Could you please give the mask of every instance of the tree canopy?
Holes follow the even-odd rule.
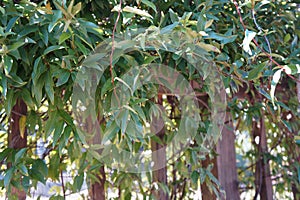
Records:
[[[246,199],[250,196],[254,199],[299,199],[300,165],[299,149],[300,141],[300,80],[297,76],[300,72],[299,23],[300,5],[293,1],[250,0],[244,1],[182,0],[105,0],[101,1],[91,0],[15,1],[1,0],[0,5],[0,163],[0,196],[14,199],[37,198],[34,194],[40,183],[45,184],[49,182],[57,183],[51,190],[51,199],[67,199],[71,194],[83,192],[88,187],[88,193],[82,194],[82,199],[137,199],[202,199]]]

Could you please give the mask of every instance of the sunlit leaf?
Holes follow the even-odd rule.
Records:
[[[250,44],[252,40],[253,40],[257,33],[253,31],[248,31],[250,30],[246,29],[245,34],[245,36],[243,40],[242,47],[243,45],[243,50],[249,54],[250,55],[252,55],[252,52],[250,48]]]
[[[147,11],[141,10],[140,9],[128,6],[125,6],[123,9],[124,12],[128,12],[132,13],[145,17],[151,18],[151,19],[153,18]]]

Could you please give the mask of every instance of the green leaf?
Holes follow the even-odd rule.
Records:
[[[50,156],[50,159],[51,161],[49,165],[49,172],[48,174],[50,178],[54,180],[58,180],[59,179],[60,169],[59,171],[60,162],[60,158],[58,153],[54,153],[56,154]]]
[[[49,200],[65,200],[65,198],[63,196],[59,195],[57,196],[51,196]]]
[[[24,41],[18,41],[12,44],[13,45],[8,45],[7,47],[9,52],[11,52],[11,53],[15,51],[20,47],[24,45],[26,42]]]
[[[124,134],[126,130],[128,123],[129,110],[127,109],[123,109],[118,117],[119,119],[120,117],[121,125],[121,133]]]
[[[5,14],[5,9],[2,7],[0,7],[0,11],[4,16]]]
[[[54,85],[52,77],[52,74],[48,71],[46,76],[45,83],[45,89],[46,93],[50,100],[51,104],[54,104]]]
[[[83,44],[79,41],[75,41],[75,44],[76,46],[80,51],[81,52],[85,55],[88,55],[89,51],[84,45],[85,44]]]
[[[12,167],[6,171],[4,178],[4,186],[7,187],[9,185],[12,178],[13,174],[15,170],[15,169],[16,168]]]
[[[28,170],[26,166],[22,163],[20,163],[17,167],[23,175],[28,176],[29,174],[28,175]]]
[[[289,33],[285,35],[284,39],[284,43],[286,43],[291,39],[291,35]]]
[[[12,18],[11,18],[8,23],[6,27],[5,32],[10,32],[12,28],[18,19],[20,17],[17,16]]]
[[[0,162],[3,162],[12,151],[12,149],[7,148],[5,149],[4,150],[0,152]]]
[[[31,94],[27,88],[23,88],[21,91],[20,95],[27,105],[32,108],[35,106],[35,102],[34,104]]]
[[[54,45],[56,46],[51,46],[44,50],[43,54],[44,56],[51,52],[65,48],[66,47],[62,46]]]
[[[236,40],[237,36],[238,35],[232,35],[228,36],[221,34],[213,32],[210,32],[207,37],[206,35],[204,38],[207,39],[213,39],[217,40],[221,42],[221,44],[225,44],[234,42]]]
[[[215,46],[201,42],[197,44],[199,46],[208,52],[212,52],[211,51],[218,53],[221,53],[221,51]]]
[[[2,91],[0,92],[2,92],[2,96],[5,98],[6,98],[7,90],[7,79],[5,75],[1,73],[0,72],[1,84],[2,84],[1,87],[2,87]]]
[[[146,5],[151,8],[157,13],[157,10],[155,4],[150,1],[146,0],[144,0],[140,1]]]
[[[85,134],[82,130],[78,129],[76,129],[76,131],[74,133],[76,139],[82,143],[86,145],[87,145]]]
[[[15,74],[11,74],[6,76],[10,78],[9,80],[11,80],[11,85],[15,87],[19,87],[18,88],[23,86],[28,82],[24,82],[20,77]]]
[[[112,140],[116,135],[119,130],[119,128],[115,122],[114,122],[104,131],[104,134],[103,138],[102,143],[106,143],[108,140]]]
[[[291,132],[293,132],[291,125],[288,121],[281,119],[281,120],[285,126],[286,128],[287,126],[287,129]]]
[[[34,162],[33,166],[38,168],[39,170],[43,175],[44,176],[46,177],[48,174],[48,168],[44,161],[42,159],[38,159]]]
[[[46,179],[48,175],[48,170],[47,166],[43,160],[39,159],[38,159],[33,162],[32,167],[29,172],[29,173],[32,178],[45,184],[46,183]]]
[[[71,73],[67,70],[62,70],[62,72],[58,74],[58,80],[56,84],[56,87],[58,87],[64,84],[68,81],[69,78]]]
[[[176,22],[172,24],[165,27],[160,30],[160,34],[167,34],[172,32],[179,24],[179,22]]]
[[[8,90],[5,103],[5,109],[8,116],[10,115],[12,108],[15,105],[16,101],[16,97],[13,90]]]
[[[63,153],[62,152],[62,150],[66,145],[67,144],[70,137],[70,135],[72,131],[72,130],[71,126],[66,126],[64,129],[64,130],[59,142],[59,154]]]
[[[144,17],[151,18],[151,19],[153,18],[147,11],[141,10],[137,8],[134,8],[129,6],[125,6],[123,9],[124,12],[127,12],[136,14]]]
[[[33,84],[32,89],[32,93],[35,98],[38,105],[40,105],[41,102],[43,97],[43,90],[45,83],[45,76],[43,73],[42,77],[41,75],[36,82],[36,84]]]
[[[56,125],[57,120],[59,120],[59,116],[57,115],[57,111],[55,110],[56,111],[52,111],[50,112],[49,110],[49,117],[47,121],[46,120],[45,129],[45,136],[47,139],[55,128],[55,123]]]
[[[172,23],[178,22],[179,20],[178,14],[176,13],[170,8],[169,11],[170,16]]]
[[[55,126],[55,130],[53,136],[52,148],[53,146],[54,148],[58,140],[61,136],[63,132],[64,124],[65,123],[61,120],[60,120],[56,122]]]
[[[81,189],[83,184],[84,178],[83,174],[79,175],[77,175],[74,180],[73,189],[74,192],[79,192]]]
[[[98,64],[96,63],[98,62],[108,54],[104,53],[96,53],[91,55],[90,55],[83,61],[82,65],[87,67],[91,67]]]
[[[10,56],[6,55],[4,57],[4,65],[7,73],[9,73],[11,71],[13,64],[13,60]]]
[[[250,71],[248,75],[248,80],[254,80],[260,77],[261,76],[261,72],[262,72],[266,65],[266,62],[262,63],[253,67],[256,67]]]
[[[195,184],[199,183],[198,182],[199,177],[199,173],[197,171],[193,171],[191,175],[192,182]]]
[[[49,35],[48,31],[46,27],[42,27],[40,33],[39,31],[39,35],[43,41],[46,46],[48,46],[49,36]]]
[[[61,45],[65,40],[69,39],[72,35],[70,32],[64,32],[60,35],[59,40],[59,45]]]
[[[25,26],[23,30],[19,33],[17,39],[19,39],[25,36],[26,36],[31,33],[36,32],[38,31],[38,27],[36,26]]]
[[[69,113],[68,113],[64,110],[60,110],[62,109],[58,110],[60,116],[65,120],[68,125],[72,126],[73,124],[73,120]]]
[[[22,157],[23,157],[27,150],[27,148],[23,148],[17,152],[15,156],[15,160],[14,158],[15,161],[13,162],[18,163],[19,162]]]

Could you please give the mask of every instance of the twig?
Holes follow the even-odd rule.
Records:
[[[252,15],[254,23],[259,31],[259,32],[263,32],[262,28],[258,25],[257,20],[256,22],[255,11],[253,7],[252,9]],[[270,44],[268,39],[266,35],[267,34],[264,34],[264,38],[267,44],[269,53],[272,58],[272,52]],[[271,62],[270,63],[271,65]]]
[[[63,171],[61,169],[61,175],[60,173],[61,176],[61,180],[62,184],[63,196],[65,200],[66,198],[66,193],[64,183],[63,175]]]
[[[115,48],[114,44],[115,42],[115,33],[119,19],[120,17],[122,4],[122,0],[120,0],[119,4],[119,8],[117,18],[115,22],[115,23],[112,34],[112,47],[110,57],[110,72],[112,80],[112,84],[114,85],[113,67],[113,56]]]
[[[255,38],[252,40],[257,47],[268,57],[271,62],[272,62],[277,66],[285,71],[283,66],[278,63],[278,62],[273,59],[271,55],[267,52],[260,46]],[[233,0],[233,2],[236,8],[237,12],[239,16],[239,19],[241,23],[244,30],[244,31],[246,30],[246,26],[245,25],[240,11],[239,6],[236,0]],[[289,74],[286,75],[288,76],[297,82],[300,82],[299,80],[298,80],[294,77]]]

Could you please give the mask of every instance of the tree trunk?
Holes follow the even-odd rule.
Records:
[[[255,121],[253,123],[253,131],[254,141],[257,136],[259,138],[259,142],[257,146],[258,152],[258,161],[256,164],[255,179],[256,189],[256,193],[254,199],[257,199],[258,194],[260,195],[260,199],[263,200],[271,200],[273,199],[273,195],[272,182],[270,174],[270,168],[268,160],[264,156],[267,152],[268,154],[267,140],[265,126],[264,120],[264,116],[262,113],[262,115],[259,122]]]
[[[218,179],[220,182],[222,189],[224,189],[226,193],[226,198],[224,197],[221,199],[239,200],[240,198],[238,186],[238,182],[236,162],[235,141],[235,137],[233,129],[233,124],[230,115],[230,113],[226,113],[226,120],[228,123],[226,127],[225,125],[222,131],[222,137],[219,141],[217,145],[217,151],[218,155],[217,159],[218,169]]]
[[[97,179],[98,177],[98,182],[96,182],[92,183],[89,189],[90,190],[89,192],[91,200],[105,200],[105,184],[106,178],[104,166],[102,166],[99,171],[99,174],[96,175]]]
[[[211,164],[213,164],[212,173],[217,179],[218,177],[218,173],[217,158],[215,157],[212,159],[209,158],[209,156],[206,156],[206,161],[205,159],[202,163],[202,167],[205,168],[206,168]],[[209,190],[209,188],[206,183],[201,183],[202,200],[215,200],[217,199],[216,195]]]
[[[167,168],[166,163],[167,165],[166,158],[166,146],[163,141],[164,141],[164,137],[165,133],[164,126],[161,127],[161,122],[164,121],[160,118],[158,118],[154,117],[152,122],[151,123],[151,128],[153,133],[156,133],[156,136],[159,137],[163,144],[159,144],[153,140],[151,141],[152,159],[154,163],[153,180],[153,182],[163,184],[167,186]],[[158,189],[153,189],[152,191],[152,195],[158,200],[168,200],[169,198],[168,194],[158,185]],[[161,95],[158,95],[158,104],[162,106],[162,100],[163,100]]]
[[[20,133],[20,127],[19,123],[20,119],[22,116],[26,116],[27,112],[27,106],[23,100],[19,98],[20,99],[17,99],[16,103],[12,109],[12,112],[10,122],[10,130],[11,130],[8,137],[8,144],[9,148],[15,149],[19,149],[27,147],[27,131],[25,127],[24,133]],[[12,192],[11,190],[12,195],[16,195],[17,196],[19,200],[25,200],[26,198],[26,192],[22,190],[20,190],[14,187],[12,187]],[[8,168],[11,167],[11,163],[8,163]]]
[[[91,199],[92,200],[104,200],[106,199],[105,186],[106,179],[105,168],[103,164],[95,175],[97,178],[97,182],[92,182],[89,188],[89,195]],[[88,133],[92,135],[92,137],[90,141],[89,140],[89,144],[101,144],[101,138],[100,123],[101,123],[105,122],[104,121],[99,115],[98,120],[93,120],[92,116],[87,117],[87,129]],[[100,150],[96,151],[100,154],[102,153],[102,150]]]

